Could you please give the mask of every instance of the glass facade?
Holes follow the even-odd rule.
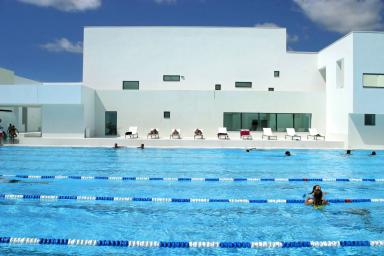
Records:
[[[105,114],[105,135],[110,136],[116,136],[117,134],[117,112],[115,111],[106,111]]]
[[[311,125],[311,114],[307,113],[253,113],[231,112],[227,112],[223,114],[223,126],[227,128],[230,131],[238,131],[242,129],[248,129],[252,131],[261,131],[265,128],[270,128],[274,131],[281,132],[285,132],[287,128],[294,128],[298,132],[307,132]]]

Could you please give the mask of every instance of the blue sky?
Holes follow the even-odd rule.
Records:
[[[14,70],[18,75],[45,82],[74,82],[82,80],[82,50],[83,26],[229,26],[236,27],[277,26],[286,27],[288,32],[288,48],[297,51],[318,51],[352,30],[383,30],[384,4],[382,0],[0,0],[0,67]]]

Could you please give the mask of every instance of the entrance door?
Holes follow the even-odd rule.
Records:
[[[106,111],[105,114],[105,135],[108,136],[116,136],[117,134],[117,112],[115,111]]]

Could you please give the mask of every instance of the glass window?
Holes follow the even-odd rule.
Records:
[[[139,90],[139,81],[123,81],[123,90]]]
[[[181,77],[180,75],[163,75],[163,81],[170,81],[179,82]]]
[[[372,74],[364,73],[363,76],[363,87],[374,88],[384,88],[384,74]]]
[[[294,127],[296,132],[308,132],[308,131],[311,126],[311,114],[294,114]],[[288,126],[287,128],[289,128]]]
[[[280,71],[274,71],[274,77],[280,77]]]
[[[365,114],[364,117],[364,122],[365,126],[375,126],[375,114]]]
[[[264,127],[265,128],[270,128],[274,131],[276,131],[276,114],[272,113],[260,113],[259,116],[259,120],[258,131],[262,131]]]
[[[164,115],[163,113],[164,119],[170,119],[170,111],[164,111]]]
[[[238,88],[251,88],[252,86],[252,82],[235,82],[235,87]]]
[[[256,131],[259,125],[259,119],[258,121],[259,115],[258,113],[242,113],[241,116],[242,120],[241,121],[241,129],[248,129],[252,131]]]
[[[223,126],[227,128],[227,130],[232,131],[239,131],[241,128],[241,113],[224,113],[224,117]]]
[[[293,128],[293,114],[287,114],[283,113],[285,114],[277,114],[276,118],[276,130],[279,132],[285,132],[286,130],[286,128]]]
[[[274,91],[274,88],[270,87],[269,89],[268,87],[268,91]]]
[[[215,84],[215,90],[221,90],[221,84]]]
[[[106,111],[105,114],[105,135],[112,136],[116,136],[117,134],[117,112],[115,111]]]

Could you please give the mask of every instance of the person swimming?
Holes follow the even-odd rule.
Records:
[[[320,185],[316,185],[312,187],[314,188],[313,189],[311,193],[309,193],[313,195],[313,197],[309,197],[305,200],[305,204],[308,205],[312,205],[316,207],[324,205],[326,205],[329,203],[324,199],[323,198],[323,192],[321,189]]]
[[[291,156],[291,152],[289,151],[285,151],[285,156]]]

